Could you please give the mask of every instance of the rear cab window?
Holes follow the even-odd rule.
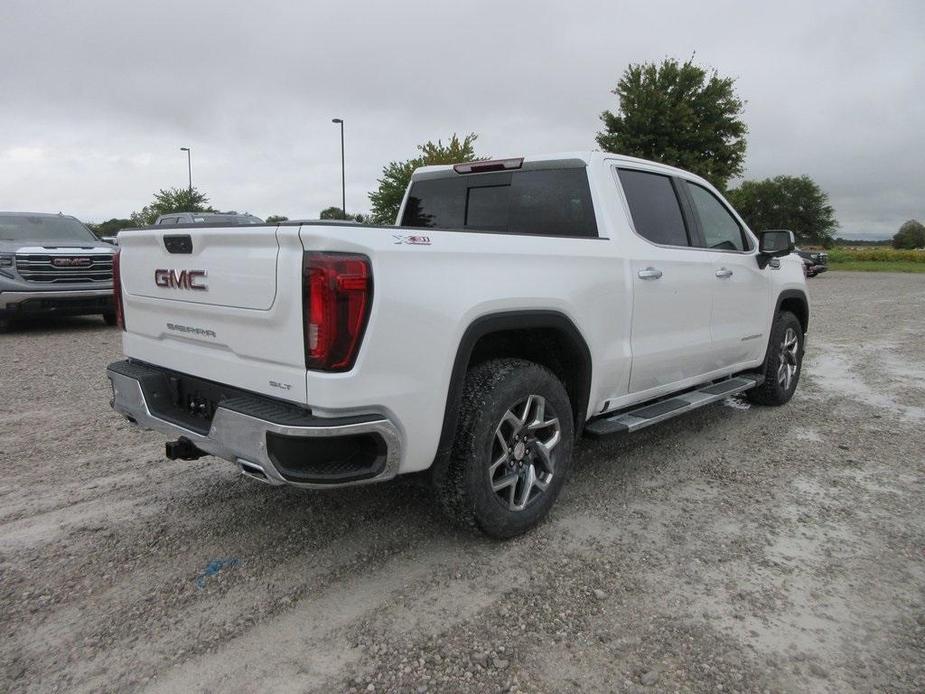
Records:
[[[457,174],[416,180],[412,184],[400,222],[401,226],[464,231],[479,231],[531,235],[581,237],[599,237],[586,168],[577,166],[564,168],[541,168],[485,173]]]
[[[672,246],[692,246],[691,236],[686,225],[674,180],[670,176],[646,171],[618,168],[618,174],[627,202],[635,229],[638,234],[654,244]]]

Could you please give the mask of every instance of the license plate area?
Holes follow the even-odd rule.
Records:
[[[215,399],[215,389],[203,387],[199,384],[173,376],[168,376],[167,380],[172,394],[172,403],[177,410],[183,413],[194,421],[198,421],[203,428],[208,429],[220,401]]]
[[[241,393],[236,389],[189,376],[163,371],[150,373],[140,380],[150,412],[157,417],[191,430],[202,435],[208,435],[216,411],[223,401]]]

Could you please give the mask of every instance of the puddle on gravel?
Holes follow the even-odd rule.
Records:
[[[918,422],[925,421],[925,408],[903,404],[895,397],[884,390],[875,390],[863,379],[855,365],[841,352],[827,345],[819,345],[816,349],[813,357],[806,366],[805,373],[824,390],[876,408],[891,411],[907,421]],[[886,387],[885,379],[881,383]]]
[[[792,430],[793,436],[798,440],[814,442],[820,443],[824,441],[822,436],[817,429],[810,427],[797,427]]]
[[[723,399],[721,403],[723,406],[739,410],[748,410],[751,408],[751,404],[743,397],[737,396],[730,396]]]
[[[890,377],[900,382],[919,389],[925,390],[925,365],[913,363],[892,352],[885,351],[878,355],[878,356],[884,368]]]

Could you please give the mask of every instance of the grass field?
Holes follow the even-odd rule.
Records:
[[[837,247],[829,250],[829,266],[832,270],[888,272],[925,273],[925,250],[899,250],[884,247],[868,248]]]

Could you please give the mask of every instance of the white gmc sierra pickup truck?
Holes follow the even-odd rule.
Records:
[[[554,502],[568,474],[576,436],[630,432],[742,391],[756,403],[778,405],[789,401],[799,380],[809,309],[802,266],[789,231],[771,231],[756,237],[711,184],[689,173],[652,162],[595,152],[510,159],[421,168],[414,173],[395,227],[303,222],[256,226],[183,225],[122,231],[114,266],[116,306],[127,360],[109,365],[114,409],[142,427],[169,433],[168,458],[192,459],[209,454],[235,462],[244,474],[264,482],[314,488],[375,482],[425,470],[448,514],[495,537],[511,537],[538,523]]]

